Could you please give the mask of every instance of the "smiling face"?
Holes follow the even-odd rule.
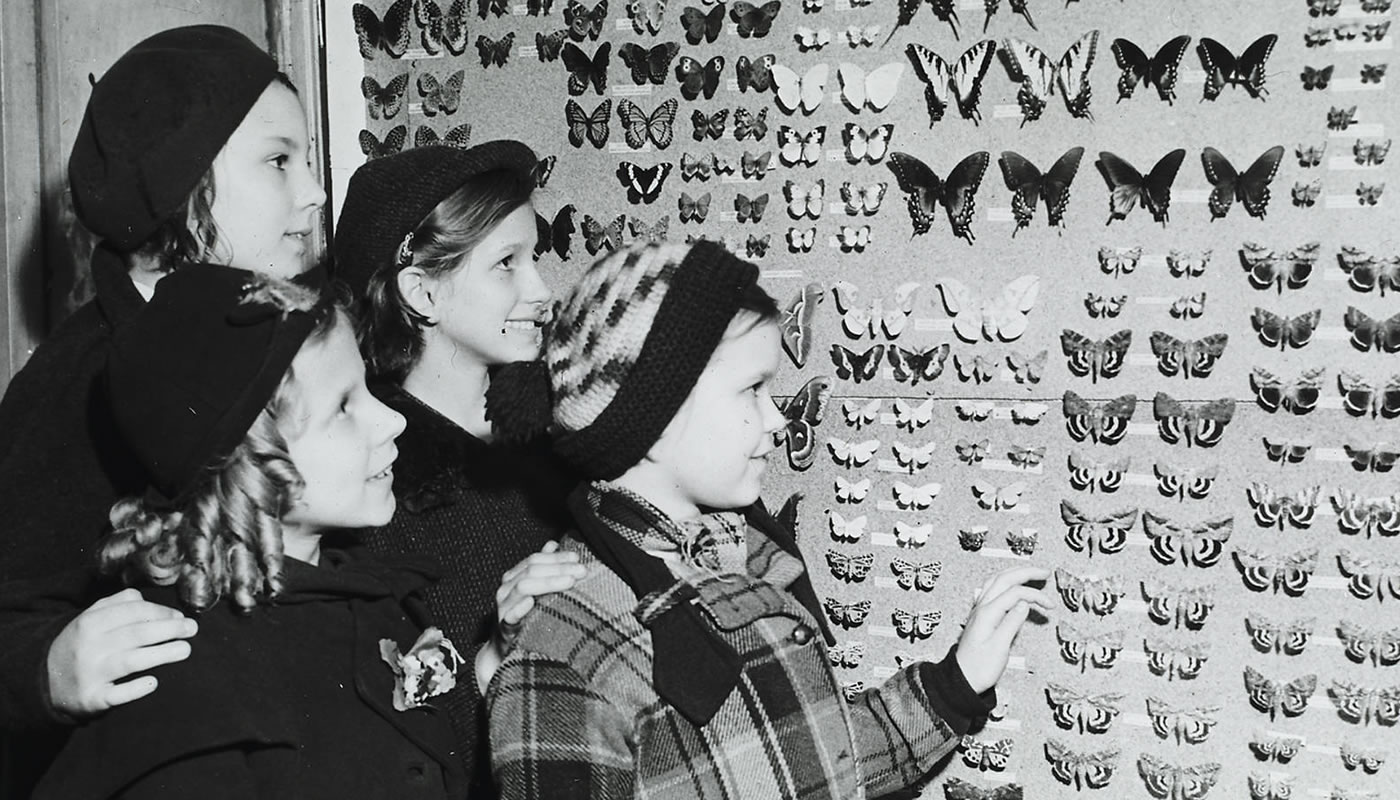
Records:
[[[371,395],[365,386],[364,369],[349,321],[341,318],[323,339],[306,342],[291,364],[292,399],[278,421],[278,428],[286,441],[288,454],[304,485],[291,510],[283,518],[283,531],[289,554],[296,541],[328,529],[379,526],[389,523],[396,506],[392,490],[392,465],[398,453],[394,441],[406,426],[404,418]]]
[[[295,92],[279,81],[270,84],[214,159],[212,168],[215,190],[210,212],[219,236],[209,260],[283,278],[295,277],[310,266],[307,237],[315,230],[326,195],[310,166],[306,115]]]
[[[547,317],[550,292],[536,270],[533,255],[537,234],[534,208],[527,203],[503,218],[464,258],[460,266],[438,277],[425,277],[425,284],[431,296],[433,325],[424,329],[424,347],[449,351],[455,359],[464,359],[484,367],[538,358],[541,341],[541,327]]]
[[[770,384],[779,367],[780,333],[777,324],[759,321],[753,312],[741,312],[732,323],[685,402],[647,455],[647,461],[663,480],[649,481],[643,495],[677,521],[696,516],[701,508],[730,510],[748,506],[759,498],[766,455],[775,448],[774,434],[784,427],[784,419],[771,397]]]

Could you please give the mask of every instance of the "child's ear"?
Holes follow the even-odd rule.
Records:
[[[430,323],[436,323],[435,290],[434,282],[421,268],[410,266],[399,271],[396,278],[400,295],[411,309]]]

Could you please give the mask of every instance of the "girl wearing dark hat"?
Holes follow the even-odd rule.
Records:
[[[152,670],[161,688],[140,702],[122,705],[77,728],[34,794],[35,798],[297,797],[302,798],[446,798],[462,794],[451,726],[428,700],[453,686],[459,655],[435,627],[427,629],[413,594],[433,579],[428,559],[375,563],[354,547],[322,546],[322,536],[335,530],[385,524],[394,513],[393,466],[404,419],[369,394],[350,318],[324,295],[297,285],[248,271],[211,265],[165,277],[142,313],[114,336],[106,377],[115,420],[147,479],[146,491],[112,506],[112,529],[98,548],[101,571],[144,589],[151,601],[199,615],[201,623],[189,659]]]
[[[565,589],[583,574],[574,555],[555,553],[553,542],[568,525],[564,500],[573,480],[542,441],[509,445],[495,440],[484,402],[493,372],[503,364],[537,358],[551,298],[533,263],[537,219],[530,202],[537,157],[524,143],[498,140],[464,150],[445,146],[418,148],[368,162],[352,176],[335,232],[335,275],[349,284],[360,301],[361,346],[381,399],[407,418],[394,487],[401,503],[391,524],[365,534],[365,543],[378,554],[427,553],[444,569],[443,579],[425,593],[430,608],[451,637],[474,650],[479,685],[463,685],[444,698],[468,757],[473,797],[491,797],[480,695],[502,650],[497,633],[511,630],[531,606],[535,595]]]
[[[236,30],[204,25],[168,30],[151,36],[122,55],[94,86],[69,160],[69,184],[78,220],[101,240],[90,260],[96,297],[57,328],[11,383],[0,406],[0,504],[7,510],[0,583],[89,564],[115,498],[138,490],[139,465],[119,440],[98,379],[115,333],[140,312],[158,279],[179,270],[212,264],[229,265],[287,278],[301,273],[310,263],[307,237],[317,226],[325,195],[310,166],[307,121],[299,98],[272,58]],[[0,660],[0,717],[7,727],[54,725],[139,697],[155,688],[149,677],[121,683],[130,673],[186,656],[189,648],[176,640],[193,634],[193,623],[174,611],[142,602],[138,593],[127,591],[101,601],[75,620],[70,615],[0,619],[8,645]],[[34,676],[42,674],[48,683],[36,690]]]

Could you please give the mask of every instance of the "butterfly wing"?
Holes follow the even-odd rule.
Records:
[[[954,235],[966,240],[970,244],[976,239],[969,228],[975,213],[975,195],[980,185],[990,160],[990,154],[986,151],[978,151],[965,157],[953,168],[943,186],[941,201],[948,215]]]
[[[943,197],[943,182],[926,164],[916,157],[897,151],[889,153],[886,165],[896,177],[897,186],[907,195],[907,204],[915,236],[929,232],[933,221],[936,204]]]
[[[1091,96],[1091,85],[1089,79],[1089,73],[1095,58],[1099,30],[1090,30],[1079,39],[1062,57],[1055,70],[1056,80],[1068,110],[1073,117],[1093,119],[1089,107]]]
[[[1041,195],[1043,176],[1037,167],[1024,157],[1012,151],[1002,151],[999,161],[1006,187],[1012,191],[1012,211],[1017,224],[1017,230],[1027,226],[1033,218],[1036,206]]]

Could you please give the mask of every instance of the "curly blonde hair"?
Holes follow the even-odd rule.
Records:
[[[290,457],[281,424],[301,399],[293,369],[289,368],[270,400],[256,418],[243,440],[229,455],[208,466],[183,507],[170,510],[154,509],[139,497],[124,498],[113,505],[109,517],[111,528],[98,551],[98,566],[106,574],[120,574],[127,584],[175,585],[183,605],[193,613],[202,613],[226,597],[241,611],[250,612],[259,602],[275,598],[284,590],[282,518],[298,500],[304,483]],[[289,309],[314,304],[314,292],[302,298],[300,288],[286,284],[278,291],[254,292],[255,298]],[[334,313],[326,314],[301,346],[324,340],[337,325],[353,325],[339,304]]]

